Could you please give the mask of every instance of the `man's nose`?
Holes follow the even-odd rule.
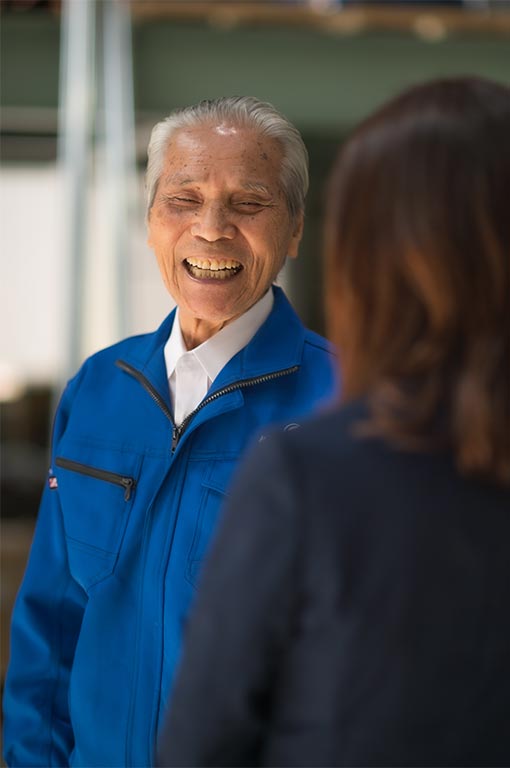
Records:
[[[225,206],[218,203],[212,203],[208,204],[203,204],[197,214],[191,228],[192,235],[211,242],[224,238],[232,240],[235,235],[235,226],[230,219],[228,210]]]

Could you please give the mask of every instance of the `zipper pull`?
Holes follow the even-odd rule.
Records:
[[[179,441],[181,435],[180,431],[178,427],[174,425],[172,431],[172,436],[171,453],[173,454],[175,451]]]
[[[128,477],[124,477],[120,480],[125,490],[124,499],[126,502],[130,499],[132,492],[134,488],[135,482],[132,478]]]

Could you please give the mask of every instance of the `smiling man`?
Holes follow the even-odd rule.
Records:
[[[164,163],[149,214],[149,243],[154,249],[166,287],[178,305],[181,331],[188,349],[197,346],[247,311],[265,295],[282,267],[286,257],[296,257],[303,226],[303,209],[291,213],[280,178],[283,150],[275,139],[248,125],[230,125],[219,118],[218,124],[183,128],[172,133],[164,154]]]
[[[128,339],[89,358],[66,388],[55,419],[51,464],[29,562],[12,620],[12,652],[5,692],[5,753],[8,766],[149,766],[180,653],[182,630],[233,470],[250,440],[263,439],[266,426],[275,421],[290,429],[334,394],[336,387],[331,349],[324,339],[305,329],[275,281],[287,257],[296,258],[303,228],[304,202],[308,184],[307,153],[298,131],[274,107],[250,97],[211,100],[177,111],[155,126],[151,137],[147,175],[149,243],[155,253],[165,285],[177,306],[155,333]]]

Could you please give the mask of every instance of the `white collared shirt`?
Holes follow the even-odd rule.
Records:
[[[174,413],[174,423],[179,426],[186,416],[194,410],[205,396],[215,378],[232,357],[245,347],[270,314],[274,301],[272,287],[262,298],[246,312],[223,328],[213,336],[194,349],[188,351],[182,338],[178,307],[170,335],[164,349],[164,355]]]

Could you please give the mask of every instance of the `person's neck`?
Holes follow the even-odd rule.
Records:
[[[187,350],[189,351],[199,346],[217,333],[234,318],[215,324],[203,319],[183,316],[181,312],[179,318],[182,337]]]

